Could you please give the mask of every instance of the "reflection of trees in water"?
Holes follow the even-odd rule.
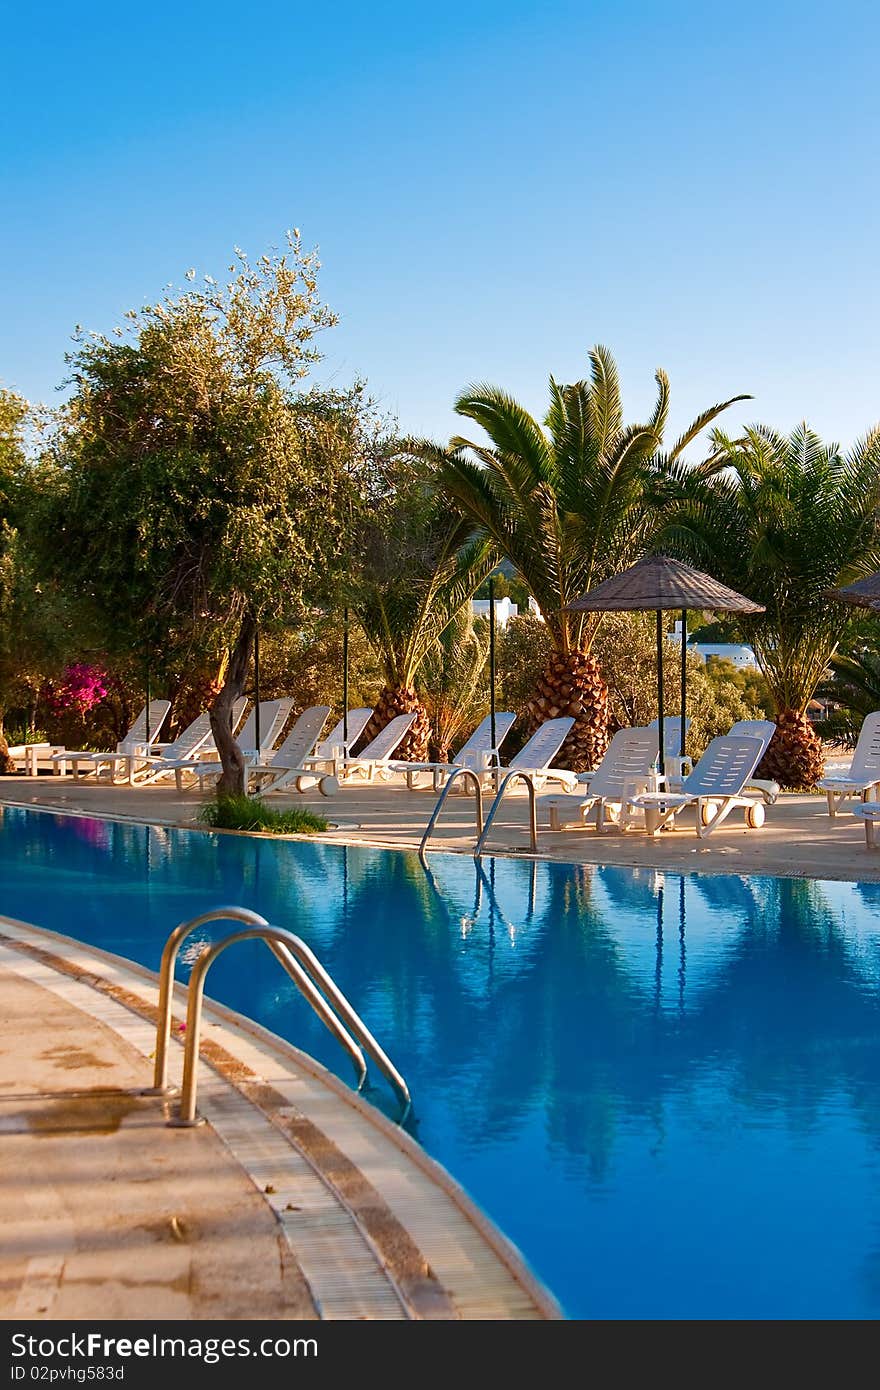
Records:
[[[880,1047],[875,981],[866,981],[858,971],[859,959],[824,898],[820,884],[804,880],[763,880],[763,905],[744,924],[714,984],[702,994],[698,1009],[689,1020],[689,1030],[707,1055],[725,1060],[734,1068],[732,1085],[740,1099],[752,1108],[782,1111],[795,1131],[805,1133],[819,1122],[819,1111],[832,1095],[843,1089],[874,1139],[880,1134],[880,1098],[877,1088]]]
[[[636,979],[608,912],[597,910],[592,870],[542,864],[536,915],[529,927],[529,950],[507,955],[504,969],[492,969],[491,896],[485,893],[479,921],[464,942],[438,943],[435,929],[416,951],[422,963],[414,978],[428,996],[430,1058],[419,1058],[420,1075],[442,1083],[445,1059],[463,1079],[457,1113],[475,1145],[513,1133],[526,1114],[537,1106],[545,1113],[549,1143],[601,1180],[621,1122],[631,1118],[653,1127],[662,1143],[663,1110],[671,1097],[680,1098],[712,1069],[746,1107],[786,1113],[798,1132],[809,1132],[830,1094],[845,1090],[872,1135],[876,1135],[876,1006],[859,975],[850,945],[818,884],[788,880],[733,881],[665,877],[663,929],[682,949],[679,981],[682,998],[687,997],[687,915],[694,915],[696,896],[730,924],[714,945],[714,975],[705,975],[687,1008],[660,1009],[655,995]],[[655,883],[628,878],[623,871],[598,870],[608,900],[651,915],[655,929],[662,902]],[[486,989],[482,1001],[460,985],[461,975],[484,970]],[[678,941],[681,888],[686,889],[683,940]],[[413,947],[422,928],[414,917],[405,945]],[[382,958],[395,969],[402,967],[398,950]],[[526,865],[510,864],[504,872],[519,875]]]

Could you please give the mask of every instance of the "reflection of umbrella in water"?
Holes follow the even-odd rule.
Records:
[[[656,611],[659,770],[664,773],[663,610],[681,610],[682,628],[681,672],[681,731],[680,754],[684,756],[686,725],[686,618],[688,609],[746,613],[764,612],[764,608],[700,571],[668,556],[647,556],[626,570],[616,575],[567,605],[565,611]]]

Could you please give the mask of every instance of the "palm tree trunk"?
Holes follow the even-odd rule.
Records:
[[[249,613],[244,616],[226,669],[225,680],[210,713],[211,730],[223,769],[216,786],[217,797],[245,794],[245,762],[242,752],[231,731],[233,705],[242,692],[249,671],[256,627],[254,616]]]
[[[552,652],[534,695],[526,707],[528,734],[548,719],[564,716],[574,716],[575,723],[555,761],[557,765],[576,771],[590,770],[598,765],[608,745],[608,689],[595,659],[585,651],[575,650]]]
[[[793,790],[810,790],[824,774],[825,760],[821,742],[806,714],[787,707],[778,714],[776,720],[777,728],[757,770],[757,775],[777,781],[783,787]]]
[[[431,728],[429,716],[414,688],[403,686],[386,686],[382,691],[371,718],[358,742],[361,747],[370,741],[396,716],[400,714],[415,712],[417,717],[407,734],[393,755],[401,760],[418,761],[427,761]]]

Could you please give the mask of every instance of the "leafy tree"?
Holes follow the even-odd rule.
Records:
[[[528,704],[529,729],[557,715],[570,714],[576,722],[562,750],[562,760],[575,769],[594,766],[605,750],[608,734],[608,690],[591,648],[602,616],[567,613],[566,604],[637,559],[645,550],[656,521],[645,486],[662,445],[669,400],[668,380],[662,370],[655,373],[658,392],[653,412],[644,424],[625,425],[617,370],[611,354],[601,346],[590,352],[590,378],[567,386],[550,380],[550,404],[544,427],[503,390],[481,384],[468,389],[456,400],[456,411],[482,428],[489,443],[455,437],[446,451],[423,445],[423,451],[438,462],[442,486],[450,498],[510,561],[541,609],[552,646],[548,663]],[[710,407],[685,431],[665,457],[666,468],[673,468],[690,442],[732,401]]]
[[[803,423],[787,438],[764,426],[751,427],[735,440],[716,430],[711,458],[704,464],[678,476],[671,485],[664,534],[672,548],[767,607],[765,613],[737,619],[752,646],[772,699],[778,728],[762,763],[761,773],[793,788],[810,788],[823,773],[824,760],[821,743],[807,716],[808,707],[851,620],[845,606],[826,597],[826,591],[880,567],[877,550],[880,497],[880,428],[876,428],[845,454],[835,445],[827,446]]]
[[[128,330],[80,338],[70,359],[74,389],[55,441],[54,468],[46,508],[55,539],[51,563],[66,582],[79,588],[103,615],[108,642],[123,649],[138,645],[147,663],[179,666],[183,655],[200,671],[226,649],[228,656],[210,718],[223,769],[218,795],[242,791],[244,759],[230,732],[231,707],[246,683],[258,623],[270,630],[293,625],[330,593],[341,563],[349,514],[351,453],[364,403],[361,392],[299,394],[295,388],[317,358],[314,336],[336,320],[318,298],[316,260],[293,233],[283,254],[262,255],[254,264],[239,250],[225,286],[207,277],[201,286],[167,294],[159,302],[129,314]]]
[[[378,657],[385,683],[362,740],[372,739],[395,715],[414,712],[417,718],[399,748],[399,757],[420,761],[428,756],[432,722],[415,684],[423,664],[461,608],[495,564],[496,557],[488,540],[475,537],[472,523],[451,509],[422,467],[414,467],[409,459],[393,460],[384,473],[384,494],[365,509],[358,534],[356,561],[348,591],[351,607]]]
[[[37,690],[63,648],[67,625],[62,603],[52,589],[41,587],[36,571],[32,542],[32,469],[27,447],[27,434],[33,415],[26,401],[14,392],[0,388],[0,773],[15,772],[4,730],[4,717],[11,707],[34,704]]]

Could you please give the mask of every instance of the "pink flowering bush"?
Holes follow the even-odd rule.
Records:
[[[53,684],[45,693],[46,702],[54,714],[77,713],[82,719],[105,699],[109,690],[107,673],[101,668],[83,663],[76,663],[67,668],[60,682]]]

